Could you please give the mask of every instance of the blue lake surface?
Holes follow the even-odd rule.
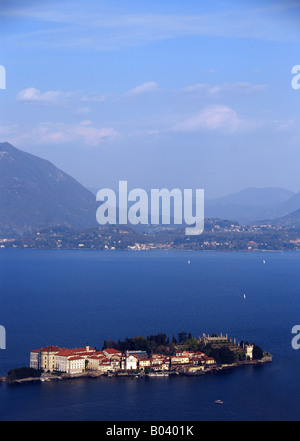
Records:
[[[300,420],[300,352],[291,348],[292,327],[300,323],[300,253],[244,253],[156,251],[148,252],[106,251],[0,250],[0,324],[6,327],[6,350],[0,350],[0,375],[5,375],[9,369],[29,365],[29,350],[52,344],[64,347],[81,347],[87,344],[101,349],[105,339],[117,340],[140,335],[145,336],[162,332],[171,337],[182,331],[190,332],[195,336],[223,332],[236,339],[253,342],[273,354],[273,362],[262,366],[247,366],[224,373],[194,377],[150,378],[112,378],[90,379],[20,385],[0,384],[0,420],[170,421],[237,420]],[[222,407],[215,404],[216,398],[224,401]]]

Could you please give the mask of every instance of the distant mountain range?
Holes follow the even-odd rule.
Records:
[[[239,192],[227,196],[212,200],[205,200],[205,217],[210,218],[232,219],[237,221],[242,224],[246,224],[257,223],[261,220],[270,220],[279,218],[287,215],[300,208],[300,193],[294,193],[288,190],[281,188],[271,188],[248,188]]]
[[[0,237],[15,237],[19,235],[29,234],[40,229],[60,226],[83,230],[98,226],[96,219],[96,212],[99,205],[96,201],[95,188],[90,190],[46,160],[19,150],[8,143],[0,143]],[[235,221],[241,224],[269,223],[277,226],[294,227],[300,227],[300,192],[296,193],[280,188],[249,188],[221,198],[210,200],[205,200],[205,218],[216,218],[226,220]],[[142,231],[145,226],[135,226],[135,230]]]
[[[209,200],[205,197],[205,218],[214,218],[237,221],[242,224],[249,224],[258,222],[266,219],[270,220],[282,217],[300,208],[300,192],[296,193],[282,188],[271,187],[269,188],[248,188],[224,197]],[[95,196],[100,188],[99,189],[93,188],[88,188]],[[171,199],[171,219],[172,221],[173,203]],[[148,190],[148,197],[150,202],[151,195]]]
[[[274,226],[286,228],[292,228],[296,230],[300,230],[300,209],[297,210],[283,217],[276,219],[269,220],[264,223],[266,223]]]
[[[29,233],[38,229],[58,225],[68,226],[74,228],[85,229],[97,225],[95,216],[97,207],[94,195],[77,181],[56,167],[48,161],[17,149],[8,143],[0,143],[0,235],[6,237]]]

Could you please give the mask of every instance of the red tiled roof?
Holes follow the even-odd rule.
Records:
[[[63,349],[56,346],[50,345],[49,346],[42,348],[32,350],[29,352],[36,352],[34,353],[43,352],[57,352],[62,350]]]
[[[77,352],[86,352],[87,350],[87,348],[85,347],[83,348],[74,348],[73,350]],[[92,347],[91,349],[88,345],[88,350],[91,351],[95,352],[95,351]]]
[[[95,354],[95,352],[94,350],[90,351],[82,350],[78,350],[78,348],[74,348],[76,349],[63,349],[59,351],[56,355],[57,356],[63,356],[68,357],[73,355],[74,356],[86,356]]]
[[[75,351],[74,349],[64,349],[60,351],[55,355],[58,356],[64,356],[68,357],[72,355],[74,355]]]
[[[186,358],[190,358],[188,356],[184,355],[180,356],[182,355],[175,355],[170,358],[173,358],[179,359]]]
[[[50,345],[46,347],[41,349],[41,351],[46,352],[57,352],[61,350],[63,348],[60,348],[56,346],[54,346]]]
[[[106,348],[104,351],[110,354],[113,354],[120,353],[122,352],[113,348]]]

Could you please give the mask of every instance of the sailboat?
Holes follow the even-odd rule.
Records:
[[[243,297],[245,300],[246,298],[246,294],[244,292]]]

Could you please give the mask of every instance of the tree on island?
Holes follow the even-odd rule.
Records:
[[[185,340],[184,345],[185,348],[187,349],[195,352],[199,350],[200,347],[198,339],[195,337],[190,336],[189,338]]]
[[[264,354],[263,350],[260,347],[256,345],[254,345],[253,350],[253,360],[261,360],[263,358]]]
[[[173,354],[178,344],[182,350],[200,351],[203,352],[207,355],[214,358],[219,365],[226,364],[232,364],[237,361],[243,361],[245,358],[244,346],[249,343],[242,341],[240,344],[241,351],[233,351],[227,346],[216,347],[216,346],[210,343],[205,345],[204,341],[200,341],[190,333],[184,332],[180,332],[178,335],[178,342],[173,334],[172,341],[163,333],[152,335],[146,337],[138,336],[131,338],[126,337],[125,340],[116,342],[112,340],[104,340],[103,349],[112,348],[119,350],[124,353],[126,350],[133,351],[144,351],[149,354],[154,353]],[[259,360],[263,358],[264,354],[263,350],[258,346],[254,344],[253,353],[253,360]]]
[[[35,369],[30,367],[23,367],[19,368],[16,368],[8,371],[7,377],[8,381],[13,381],[26,378],[33,378],[40,377],[43,371],[44,370],[39,369]]]
[[[185,341],[190,337],[191,337],[191,334],[188,335],[186,332],[181,332],[179,333],[178,334],[178,343],[180,344],[184,344]]]
[[[103,346],[102,350],[109,348],[113,348],[119,350],[124,353],[126,350],[133,351],[145,351],[149,354],[157,351],[163,353],[169,353],[173,351],[174,347],[174,341],[170,342],[169,336],[168,338],[166,334],[160,333],[159,334],[147,336],[147,338],[140,336],[138,336],[131,338],[126,337],[123,341],[119,340],[117,343],[111,340],[104,340]]]
[[[108,339],[109,340],[104,340],[103,347],[102,345],[102,350],[109,348],[119,349],[119,345],[115,341]]]
[[[218,365],[227,364],[232,364],[236,361],[234,353],[227,346],[223,346],[219,348],[213,347],[209,344],[205,346],[204,350],[203,350],[205,354],[211,357],[213,357]]]
[[[125,352],[127,350],[133,351],[136,350],[146,351],[147,352],[151,352],[151,351],[148,344],[147,339],[141,336],[137,336],[137,337],[130,338],[126,337],[124,341],[118,342],[119,344],[119,348],[118,348],[121,352]]]
[[[178,332],[177,341],[178,339],[178,344],[183,344],[187,337],[187,333],[185,332],[180,332],[179,334]]]

